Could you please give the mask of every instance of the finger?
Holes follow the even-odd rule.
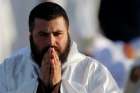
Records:
[[[50,48],[50,59],[54,59],[54,53],[53,48]]]
[[[54,48],[53,50],[53,54],[54,60],[54,64],[59,64],[60,62],[58,55],[55,50]]]
[[[60,72],[61,72],[61,65],[59,59],[55,50],[54,49],[53,47],[52,52],[53,59],[51,59],[51,60],[50,64],[51,62],[51,67],[52,73],[57,74],[58,74],[57,71]]]
[[[51,61],[51,66],[50,64],[51,70],[51,72],[54,74],[55,67],[54,60],[53,58]]]
[[[57,84],[61,79],[61,67],[60,69],[57,65],[53,64],[54,62],[53,63],[54,59],[52,59],[52,60],[51,64],[52,62],[51,67],[51,71],[50,80],[50,84],[53,86]]]
[[[50,79],[50,83],[51,85],[53,81],[52,81],[54,77],[54,72],[55,68],[53,63],[55,63],[53,61],[55,60],[53,59],[52,58],[50,64],[51,62],[50,68],[51,68],[50,72],[51,70]]]
[[[54,49],[53,50],[53,59],[51,61],[51,67],[52,73],[56,74],[60,74],[57,72],[61,72],[61,65],[58,57]]]
[[[44,71],[46,71],[46,69],[48,73],[50,69],[50,56],[51,50],[50,49],[44,54],[43,59],[41,65],[41,69]]]
[[[44,62],[48,62],[50,58],[50,52],[51,54],[50,48],[44,55],[42,61]]]

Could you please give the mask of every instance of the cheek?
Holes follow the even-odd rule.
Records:
[[[57,43],[58,47],[62,54],[63,51],[64,52],[67,44],[67,40],[68,42],[66,35],[65,37],[58,39],[57,38]]]
[[[39,38],[35,38],[33,39],[36,45],[40,51],[46,47],[47,45],[46,41],[47,43],[47,40]]]

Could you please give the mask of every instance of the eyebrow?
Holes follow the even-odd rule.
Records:
[[[49,34],[50,32],[42,30],[39,32],[37,33],[41,34]],[[57,30],[53,32],[50,33],[61,33],[65,31]]]

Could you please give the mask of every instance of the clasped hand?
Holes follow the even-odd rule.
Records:
[[[52,87],[56,86],[59,82],[60,84],[61,78],[61,63],[57,54],[54,48],[50,48],[44,55],[41,65],[40,72],[40,78],[45,85],[45,86],[49,86],[48,85]]]

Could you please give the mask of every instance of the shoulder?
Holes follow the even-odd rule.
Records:
[[[89,72],[88,73],[90,74],[90,78],[95,82],[96,81],[97,83],[97,81],[101,82],[102,80],[106,80],[107,78],[110,79],[111,83],[112,81],[115,82],[111,74],[107,68],[106,66],[105,66],[100,62],[95,59],[94,59],[90,57],[86,57],[85,62],[86,62],[86,66],[87,66]]]
[[[102,64],[96,60],[92,58],[88,57],[87,58],[88,61],[91,66],[91,68],[89,72],[89,80],[88,78],[89,82],[89,90],[93,90],[93,86],[94,86],[95,89],[94,90],[99,91],[99,93],[107,91],[109,93],[111,93],[115,91],[115,93],[121,93],[118,91],[120,91],[114,79],[108,69]],[[102,90],[102,87],[104,87],[104,90]],[[93,85],[92,87],[90,86],[91,84]]]
[[[22,48],[24,49],[21,49],[15,53],[14,53],[9,57],[6,58],[0,65],[0,74],[3,76],[7,74],[11,74],[9,73],[12,72],[18,68],[16,67],[20,67],[21,63],[21,62],[24,58],[27,52],[27,48]]]
[[[7,63],[11,62],[15,62],[23,59],[24,57],[29,56],[29,49],[27,48],[23,48],[21,49],[16,52],[12,54],[11,55],[11,56],[6,58],[4,61],[4,64],[6,62]]]
[[[86,61],[88,65],[91,65],[94,70],[101,69],[107,70],[107,69],[102,63],[95,59],[91,57],[87,56],[86,56],[84,61]]]
[[[14,53],[9,57],[6,58],[0,65],[0,67],[5,69],[6,70],[11,71],[9,70],[17,69],[17,67],[19,67],[24,64],[25,64],[24,61],[29,55],[29,52],[28,48],[23,48],[18,51]]]
[[[108,70],[102,63],[95,59],[91,57],[87,56],[84,55],[84,59],[83,59],[78,63],[79,62],[75,63],[77,68],[83,68],[83,70],[88,71],[88,73],[93,75],[93,77],[96,73],[96,77],[98,75],[102,75],[100,74],[107,76],[109,74],[110,76],[110,72]]]

